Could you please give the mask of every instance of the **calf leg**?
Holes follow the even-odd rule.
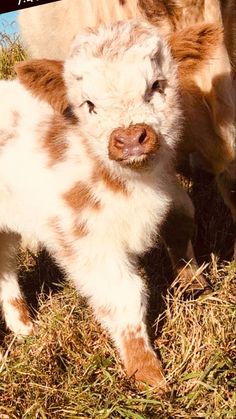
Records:
[[[195,258],[192,244],[192,240],[194,237],[195,230],[194,217],[194,210],[193,205],[188,195],[183,188],[178,185],[177,184],[173,193],[174,199],[173,205],[168,214],[162,229],[161,234],[170,256],[175,275],[180,277],[181,285],[189,291],[199,291],[205,289],[208,285],[204,277],[200,272],[198,265]]]
[[[85,260],[84,265],[89,266],[93,266],[93,270],[89,272],[79,269],[80,277],[84,276],[84,283],[77,279],[75,281],[77,286],[89,299],[99,321],[103,324],[110,334],[119,351],[128,375],[129,376],[153,386],[157,387],[158,392],[166,390],[166,385],[161,364],[154,351],[150,343],[148,335],[146,321],[147,299],[147,294],[145,286],[141,277],[135,273],[133,266],[128,260],[121,260],[122,255],[118,258],[111,254],[110,249],[101,255],[94,256],[93,260]],[[97,264],[98,259],[101,263]]]
[[[225,170],[222,174],[218,175],[217,180],[218,187],[221,193],[225,203],[227,205],[231,212],[233,220],[234,226],[234,259],[236,262],[236,161],[233,161],[229,166],[226,171]]]
[[[24,300],[21,293],[18,282],[16,272],[16,257],[19,245],[19,238],[16,234],[1,232],[0,235],[0,299],[2,310],[2,314],[7,327],[8,328],[15,333],[21,335],[29,335],[32,331],[32,323]]]

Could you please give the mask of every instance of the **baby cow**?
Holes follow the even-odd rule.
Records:
[[[17,70],[20,81],[0,81],[0,96],[5,99],[0,103],[0,178],[1,182],[0,221],[1,230],[0,247],[0,296],[3,314],[7,327],[17,334],[29,334],[32,330],[32,324],[17,281],[15,259],[21,235],[25,241],[36,241],[44,245],[73,281],[80,292],[88,298],[98,319],[109,331],[120,353],[128,375],[162,389],[166,388],[161,365],[150,344],[146,328],[147,289],[138,272],[136,259],[154,244],[164,219],[171,206],[188,208],[191,214],[192,207],[186,195],[176,183],[173,166],[176,147],[179,141],[182,124],[182,114],[178,90],[177,69],[166,44],[152,24],[130,21],[89,31],[74,41],[70,56],[65,63],[47,60],[34,60],[20,64]],[[178,65],[184,67],[187,57],[183,50],[183,59]],[[207,32],[207,26],[202,33],[202,46]]]

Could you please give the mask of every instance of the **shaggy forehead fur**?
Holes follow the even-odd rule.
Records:
[[[89,29],[82,35],[77,36],[72,45],[70,56],[72,57],[68,62],[72,72],[75,68],[76,75],[78,71],[78,63],[80,66],[81,72],[86,71],[90,68],[97,70],[101,62],[107,65],[113,65],[114,73],[118,62],[122,65],[127,65],[133,63],[133,67],[138,64],[137,72],[146,66],[148,61],[152,60],[153,64],[157,62],[165,68],[161,69],[168,73],[170,69],[172,62],[166,43],[154,26],[147,23],[134,20],[120,22],[111,26],[101,26],[97,29]],[[125,75],[128,76],[128,70]]]

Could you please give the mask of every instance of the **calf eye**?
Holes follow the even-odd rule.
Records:
[[[91,101],[87,100],[86,103],[88,105],[89,113],[96,113],[95,108],[95,106]]]
[[[162,90],[161,84],[159,80],[157,80],[152,84],[151,88],[152,92],[154,92]]]

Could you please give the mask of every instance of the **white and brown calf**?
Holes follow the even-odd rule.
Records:
[[[70,42],[77,33],[87,26],[96,26],[102,22],[106,23],[133,17],[146,20],[157,26],[163,35],[170,39],[175,32],[179,38],[181,30],[185,30],[184,45],[180,47],[180,54],[182,58],[183,48],[192,60],[198,60],[202,50],[199,44],[195,49],[191,47],[192,25],[206,23],[216,23],[224,27],[224,35],[218,36],[218,43],[214,43],[214,52],[210,41],[206,47],[204,64],[195,71],[190,67],[179,73],[185,119],[182,142],[179,142],[177,161],[178,165],[191,153],[195,153],[202,166],[208,171],[214,174],[225,202],[231,211],[236,230],[236,164],[235,155],[236,85],[236,0],[62,0],[58,2],[20,11],[19,22],[23,41],[30,55],[36,58],[42,57],[63,59],[67,56]],[[173,56],[178,60],[179,51],[172,49]],[[236,235],[235,237],[235,260],[236,258]]]
[[[165,388],[162,367],[150,344],[146,328],[147,289],[137,270],[136,258],[153,246],[168,211],[173,207],[183,208],[192,216],[192,205],[182,189],[177,185],[173,167],[173,162],[183,123],[178,84],[177,69],[166,43],[153,25],[131,21],[89,31],[75,40],[70,57],[64,63],[47,60],[35,60],[23,62],[17,69],[19,81],[0,81],[0,96],[5,99],[0,104],[0,230],[0,296],[3,314],[7,327],[17,334],[27,334],[31,332],[32,326],[17,280],[15,261],[21,235],[26,242],[35,241],[44,245],[73,281],[80,292],[88,298],[98,319],[109,331],[119,350],[128,374],[159,388]],[[207,26],[201,33],[201,46],[211,35],[213,44],[217,28]],[[191,243],[186,241],[182,257],[189,260],[192,256]],[[189,63],[184,51],[179,66],[183,68]],[[183,42],[175,38],[175,46]]]

